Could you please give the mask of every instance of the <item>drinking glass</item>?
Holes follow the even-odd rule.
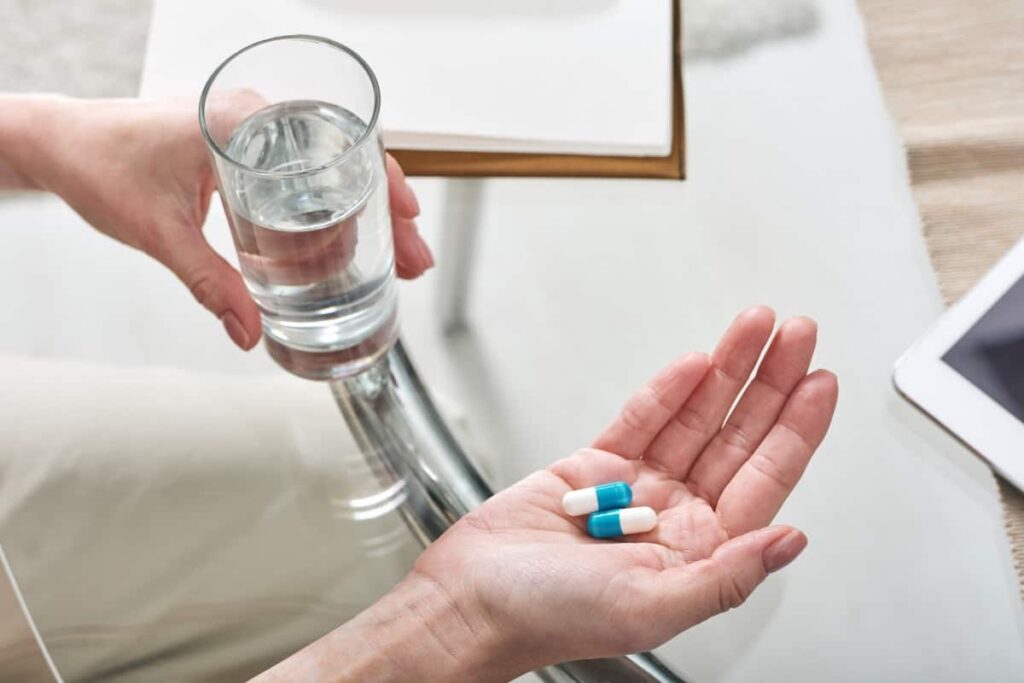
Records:
[[[380,90],[370,66],[352,49],[323,37],[291,34],[259,41],[237,51],[216,68],[204,86],[199,107],[200,125],[214,163],[218,188],[232,233],[244,281],[260,309],[265,343],[271,356],[286,369],[302,377],[319,380],[349,377],[362,371],[390,349],[397,337],[397,298],[384,150],[378,130]]]

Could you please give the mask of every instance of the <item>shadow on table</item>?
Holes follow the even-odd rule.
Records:
[[[683,45],[687,62],[718,61],[734,57],[764,43],[802,37],[812,34],[819,26],[819,14],[814,0],[686,0],[683,4]]]

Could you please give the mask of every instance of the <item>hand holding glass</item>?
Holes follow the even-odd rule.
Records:
[[[268,351],[286,370],[311,379],[331,379],[358,374],[386,352],[397,338],[397,298],[384,151],[377,128],[380,100],[378,83],[366,62],[347,47],[315,36],[284,36],[257,42],[235,53],[216,69],[205,86],[200,103],[200,124],[215,164],[218,185],[238,253],[242,276],[260,311]],[[226,98],[238,106],[220,106]]]

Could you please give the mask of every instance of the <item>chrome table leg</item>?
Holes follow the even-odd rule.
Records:
[[[448,178],[446,182],[446,190],[438,262],[438,299],[439,315],[443,330],[447,333],[457,332],[466,326],[466,315],[469,287],[482,208],[483,188],[484,179],[474,178]]]

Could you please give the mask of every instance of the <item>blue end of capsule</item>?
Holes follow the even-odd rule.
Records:
[[[598,510],[602,511],[628,507],[632,500],[632,491],[630,486],[624,481],[617,481],[596,486],[595,489],[598,505]]]
[[[609,511],[592,513],[589,517],[587,526],[588,532],[592,537],[599,538],[611,538],[618,537],[623,535],[618,509]]]

